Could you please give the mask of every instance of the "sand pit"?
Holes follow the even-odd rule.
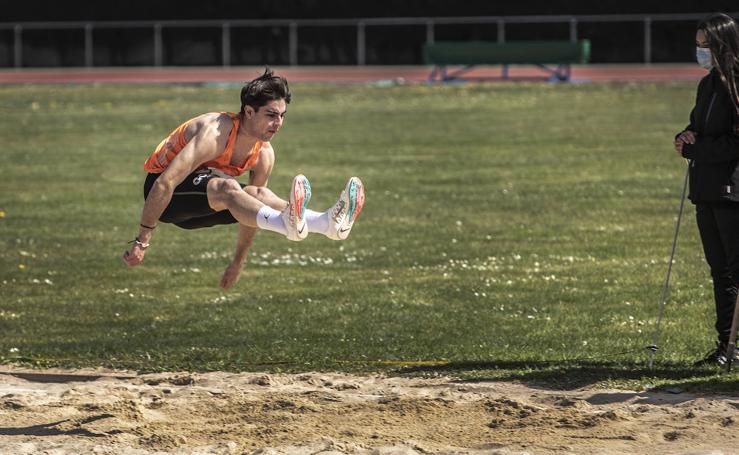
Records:
[[[219,372],[203,374],[179,373],[138,375],[132,372],[92,370],[27,370],[0,365],[0,454],[243,454],[376,454],[380,455],[442,453],[529,454],[595,453],[602,454],[730,454],[739,453],[739,396],[730,397],[605,390],[552,391],[503,382],[460,382],[448,378],[426,379],[311,373],[293,375]]]

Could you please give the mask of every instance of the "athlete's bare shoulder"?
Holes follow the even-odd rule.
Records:
[[[274,164],[275,160],[275,153],[273,148],[269,142],[263,142],[261,147],[258,161],[256,165],[262,167],[266,169],[271,169]]]
[[[274,150],[270,142],[263,142],[261,148],[260,153],[263,154],[268,154],[272,156],[274,156]]]
[[[273,169],[275,160],[274,150],[269,142],[263,142],[259,153],[259,157],[253,166],[250,173],[250,184],[260,186],[266,186]]]
[[[211,134],[215,137],[227,137],[230,133],[233,127],[233,123],[230,116],[228,114],[216,112],[212,112],[208,113],[202,114],[190,120],[186,129],[186,135],[189,140],[196,135],[204,133]]]

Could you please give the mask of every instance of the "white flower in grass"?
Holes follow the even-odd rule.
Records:
[[[11,353],[15,353],[19,352],[19,349],[14,347],[12,348],[10,348],[9,351]]]

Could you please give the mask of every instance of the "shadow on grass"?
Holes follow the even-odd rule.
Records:
[[[531,387],[550,390],[572,390],[595,385],[632,388],[658,392],[678,393],[689,392],[739,394],[739,375],[736,371],[726,375],[717,368],[703,367],[699,368],[680,363],[660,363],[650,369],[645,364],[603,361],[579,361],[573,362],[539,361],[499,361],[493,362],[463,361],[443,364],[408,366],[394,370],[394,374],[407,375],[421,375],[430,374],[456,377],[459,383],[488,381],[493,382],[515,381],[523,383]]]

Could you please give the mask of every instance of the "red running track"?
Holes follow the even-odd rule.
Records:
[[[263,71],[263,67],[192,67],[132,68],[128,67],[102,68],[7,69],[0,70],[0,84],[14,84],[37,83],[41,84],[68,83],[241,83],[257,76]],[[338,66],[334,67],[306,66],[302,67],[273,67],[276,73],[284,76],[291,82],[338,83],[421,83],[426,81],[431,72],[430,66]],[[649,65],[573,65],[572,70],[572,82],[677,81],[697,81],[707,72],[695,64],[653,64]],[[509,77],[525,80],[538,79],[546,80],[545,73],[533,66],[510,66]],[[471,78],[489,78],[500,80],[501,67],[478,67],[465,75]]]

